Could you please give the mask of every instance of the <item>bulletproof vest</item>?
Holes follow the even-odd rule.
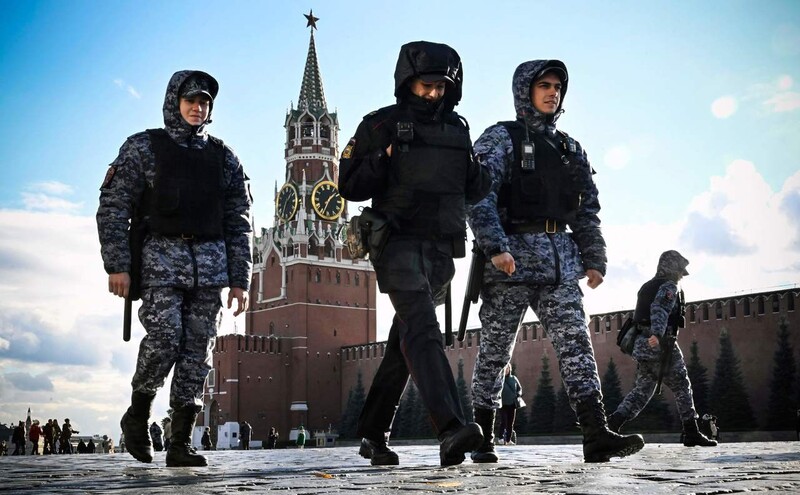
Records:
[[[640,289],[638,293],[637,303],[633,318],[635,323],[640,324],[649,325],[651,312],[650,308],[655,298],[660,287],[670,279],[663,277],[656,277],[645,283]],[[676,328],[683,328],[684,324],[685,306],[685,302],[683,290],[679,289],[677,295],[678,299],[671,312],[668,319],[668,326]]]
[[[471,143],[467,129],[455,114],[444,122],[419,122],[399,111],[394,126],[395,131],[392,140],[391,168],[387,188],[383,194],[373,199],[373,207],[391,216],[399,233],[427,237],[449,237],[462,236],[466,230],[465,189],[467,169],[472,160]]]
[[[580,205],[582,191],[579,164],[575,164],[566,141],[558,140],[549,141],[547,137],[539,133],[526,133],[524,122],[519,121],[510,122],[498,122],[505,127],[512,139],[514,154],[514,160],[509,178],[501,187],[498,199],[498,206],[507,208],[509,220],[514,222],[556,220],[560,223],[568,223],[573,221]],[[533,154],[524,154],[522,150],[523,142],[534,146]]]
[[[210,137],[207,146],[203,149],[192,149],[176,144],[163,129],[147,130],[151,140],[151,148],[155,156],[155,177],[153,187],[145,190],[143,201],[144,212],[149,218],[147,225],[150,231],[167,236],[193,236],[201,238],[220,238],[223,234],[223,205],[224,199],[223,182],[224,146],[220,140]]]

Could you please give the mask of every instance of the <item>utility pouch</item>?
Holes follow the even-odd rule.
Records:
[[[453,258],[456,259],[464,258],[466,255],[466,237],[461,235],[455,235],[452,240],[453,246]]]
[[[369,207],[364,207],[360,215],[353,216],[349,223],[345,242],[352,258],[357,259],[369,257],[371,261],[377,261],[380,257],[388,240],[390,232],[390,223],[388,218],[383,214]]]

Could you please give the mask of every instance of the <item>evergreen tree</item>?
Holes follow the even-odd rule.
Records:
[[[357,425],[358,419],[365,403],[366,396],[362,380],[362,374],[359,369],[357,377],[357,382],[355,388],[350,390],[348,394],[348,398],[346,408],[341,420],[340,435],[344,438],[356,438],[357,432]]]
[[[399,438],[411,438],[414,434],[414,418],[417,408],[417,402],[418,402],[416,389],[413,385],[413,381],[410,381],[411,385],[407,385],[396,413],[392,427],[392,437]]]
[[[577,422],[578,422],[577,417],[570,405],[568,396],[563,384],[558,394],[555,407],[553,427],[553,431],[561,433],[573,434],[579,432]]]
[[[739,362],[727,331],[723,329],[719,335],[720,353],[717,360],[711,395],[711,409],[714,415],[718,417],[718,425],[722,431],[755,429],[757,426],[745,388]]]
[[[463,359],[460,358],[458,364],[458,374],[456,384],[459,398],[466,420],[469,422],[473,421],[473,409],[470,390],[464,377],[464,368]]]
[[[612,356],[602,380],[602,384],[603,402],[608,416],[615,411],[617,407],[622,401],[624,397],[621,388],[621,384],[616,365]]]
[[[542,370],[531,408],[530,417],[530,430],[534,433],[548,433],[553,431],[554,416],[556,399],[549,368],[549,361],[546,355],[542,355]]]
[[[695,339],[692,343],[690,351],[690,358],[687,369],[692,388],[693,399],[695,404],[695,409],[700,416],[709,412],[710,408],[708,399],[709,395],[708,386],[707,368],[700,362],[698,344]]]
[[[794,391],[796,368],[793,349],[789,340],[789,330],[787,320],[782,317],[779,327],[777,339],[777,348],[775,352],[773,372],[771,381],[767,423],[767,430],[785,430],[792,429],[795,425],[797,404],[794,397]]]
[[[634,431],[672,431],[673,429],[675,416],[671,412],[669,405],[664,399],[662,395],[654,394],[646,406],[637,417],[625,425],[625,431],[633,432]]]
[[[413,403],[412,416],[413,420],[412,436],[416,438],[427,438],[433,436],[433,430],[429,414],[416,386],[412,380],[408,389],[413,391],[415,399]]]

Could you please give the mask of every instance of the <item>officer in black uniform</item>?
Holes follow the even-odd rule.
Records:
[[[398,456],[386,446],[393,419],[410,374],[418,389],[440,440],[440,459],[443,466],[463,463],[465,453],[475,449],[484,440],[480,426],[465,421],[450,367],[444,352],[441,333],[434,308],[443,302],[454,271],[453,258],[465,255],[466,204],[478,201],[486,195],[490,186],[488,174],[474,159],[467,123],[453,111],[462,95],[462,66],[457,52],[445,44],[418,41],[406,44],[401,48],[395,71],[395,94],[398,103],[366,115],[343,152],[340,164],[339,188],[342,195],[352,201],[372,200],[372,208],[389,219],[391,233],[382,251],[370,253],[381,292],[388,293],[396,313],[389,333],[386,353],[375,376],[358,423],[358,434],[363,438],[359,454],[370,459],[372,465],[398,465]]]

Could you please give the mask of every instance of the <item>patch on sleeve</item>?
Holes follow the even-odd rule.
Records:
[[[101,189],[108,188],[111,184],[113,180],[114,176],[116,172],[116,167],[110,165],[101,186]]]
[[[347,145],[344,149],[342,153],[342,159],[351,159],[353,150],[356,143],[355,137],[351,138]]]
[[[675,296],[674,292],[672,290],[668,289],[665,292],[665,299],[669,301],[673,300]]]

